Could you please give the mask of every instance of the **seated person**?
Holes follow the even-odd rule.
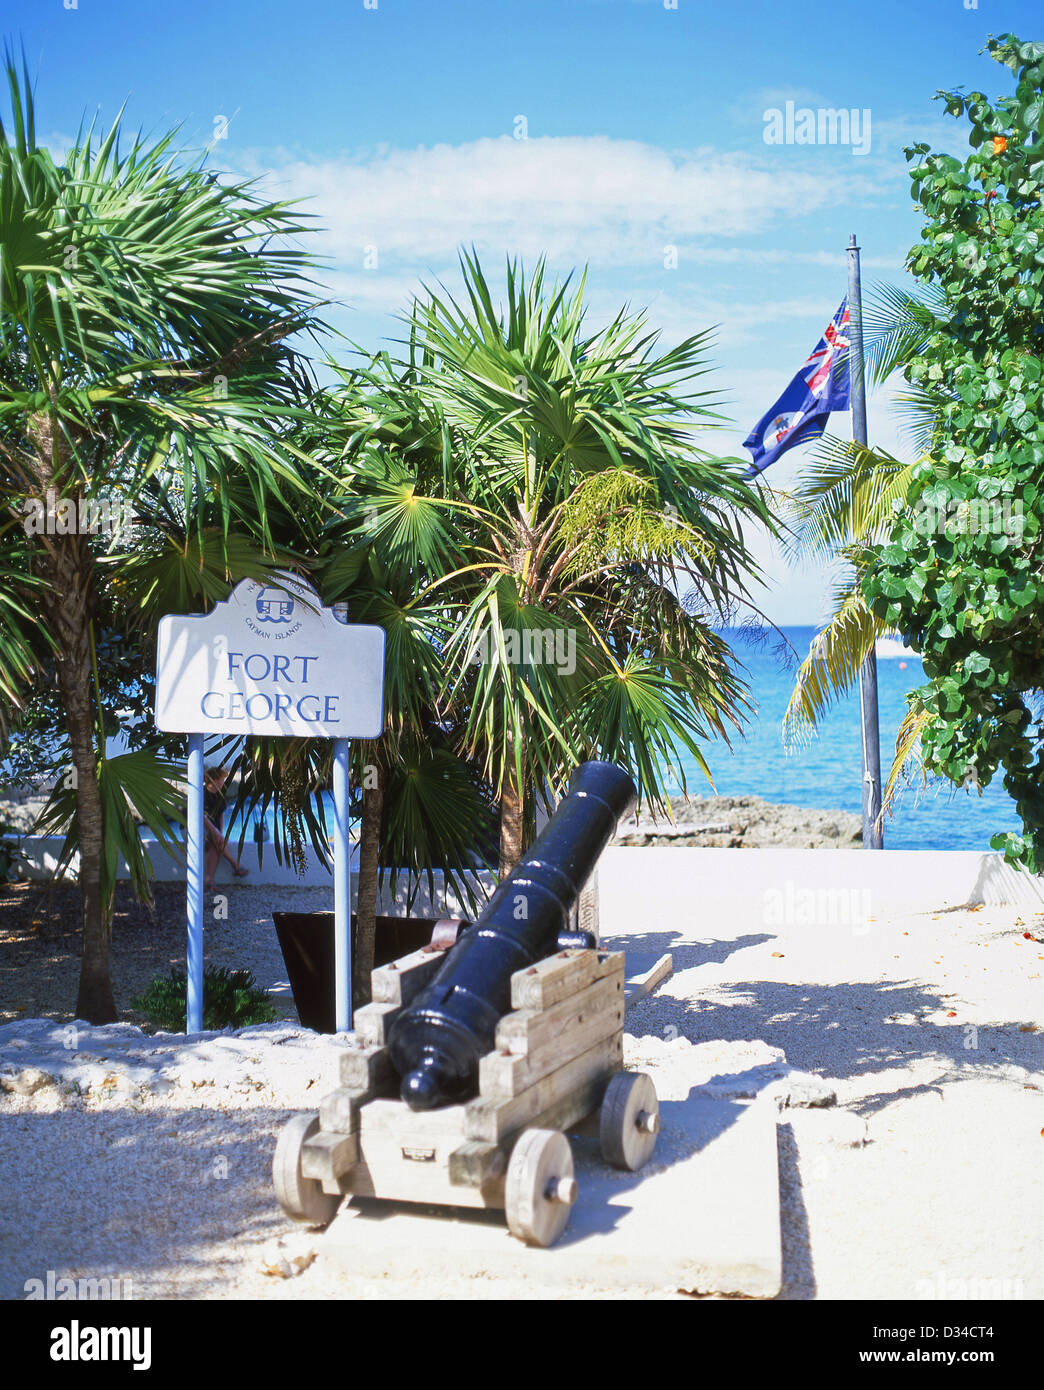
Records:
[[[232,865],[236,877],[244,877],[249,873],[230,850],[222,829],[225,811],[225,795],[223,789],[228,777],[227,769],[219,768],[207,768],[204,777],[204,828],[206,840],[206,852],[204,886],[205,891],[213,891],[215,872],[222,856]]]

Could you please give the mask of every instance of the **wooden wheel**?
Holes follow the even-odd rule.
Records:
[[[326,1225],[333,1219],[341,1200],[340,1195],[325,1193],[319,1180],[303,1176],[301,1160],[304,1142],[319,1131],[319,1115],[306,1113],[294,1116],[284,1127],[279,1136],[273,1161],[273,1182],[277,1198],[283,1211],[293,1220],[312,1225]]]
[[[636,1171],[646,1163],[654,1150],[659,1129],[658,1100],[653,1082],[647,1074],[622,1071],[614,1075],[607,1088],[600,1112],[600,1139],[603,1156],[607,1162],[619,1168]]]
[[[571,1207],[577,1196],[572,1153],[568,1140],[558,1131],[531,1129],[523,1133],[513,1149],[506,1176],[505,1205],[508,1228],[514,1236],[532,1246],[549,1247],[557,1240],[568,1223]]]

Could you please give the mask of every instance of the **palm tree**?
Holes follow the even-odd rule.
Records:
[[[442,498],[454,508],[443,520],[446,548],[458,557],[422,596],[449,611],[452,630],[443,652],[448,672],[440,695],[459,716],[466,753],[477,761],[500,803],[500,874],[514,866],[532,833],[537,800],[550,804],[577,761],[597,755],[629,766],[645,802],[666,805],[666,770],[676,773],[684,789],[684,752],[707,772],[700,743],[738,728],[747,705],[727,644],[712,628],[745,600],[757,569],[741,533],[744,514],[774,528],[764,497],[743,481],[739,461],[712,458],[695,446],[693,431],[716,423],[708,392],[694,393],[693,384],[708,371],[706,333],[663,352],[642,316],[622,312],[599,331],[586,329],[583,282],[548,285],[542,260],[531,275],[509,261],[503,311],[498,310],[476,256],[460,256],[467,304],[431,290],[413,306],[409,360],[401,364],[400,392],[418,397],[428,440],[415,459],[414,495]],[[677,597],[679,575],[700,595],[696,607]]]
[[[418,395],[404,387],[386,353],[362,367],[351,371],[329,362],[338,382],[314,398],[306,447],[324,471],[314,491],[320,501],[308,549],[314,578],[326,602],[346,601],[350,621],[377,623],[386,633],[385,689],[386,723],[381,738],[353,743],[354,782],[361,790],[359,882],[353,992],[356,1002],[369,998],[379,883],[388,873],[393,894],[404,871],[409,905],[424,879],[433,893],[433,867],[441,868],[447,888],[473,910],[478,907],[471,872],[488,866],[492,825],[491,792],[464,752],[456,719],[440,692],[445,679],[443,655],[452,630],[446,602],[425,602],[424,593],[457,559],[452,519],[457,507],[436,492],[427,496],[417,488],[417,474],[431,476],[435,431]],[[293,534],[301,536],[301,519],[296,516]]]
[[[286,210],[176,154],[171,134],[149,146],[139,136],[120,152],[121,114],[104,136],[83,128],[61,163],[36,143],[31,81],[7,56],[13,129],[0,128],[0,496],[4,518],[25,518],[31,505],[56,510],[75,524],[30,535],[26,566],[14,568],[13,593],[0,608],[0,686],[13,704],[44,674],[37,643],[29,671],[24,616],[30,607],[46,638],[65,717],[73,786],[52,819],[71,827],[78,850],[84,943],[77,1015],[94,1023],[115,1018],[108,963],[116,852],[127,839],[128,799],[159,833],[173,807],[165,792],[172,771],[156,753],[130,762],[107,758],[96,664],[98,624],[106,611],[135,616],[144,630],[158,618],[157,591],[129,587],[141,568],[120,537],[94,535],[75,519],[102,502],[136,514],[161,552],[165,507],[189,519],[202,517],[201,498],[213,504],[211,534],[179,539],[184,579],[208,546],[220,584],[234,574],[228,538],[241,520],[265,543],[270,499],[297,485],[295,455],[282,435],[295,410],[300,374],[284,340],[305,324],[309,310],[304,255],[290,244],[302,224]]]
[[[794,745],[810,738],[827,709],[851,688],[880,636],[895,635],[868,607],[862,593],[865,547],[887,539],[898,511],[904,506],[917,463],[907,465],[883,450],[825,436],[782,504],[788,530],[783,550],[792,563],[807,560],[840,562],[842,571],[834,588],[831,614],[811,643],[809,654],[800,665],[783,721],[783,740]],[[915,295],[894,286],[881,286],[872,297],[865,316],[867,363],[872,384],[881,384],[920,355],[928,338],[937,331],[944,308],[942,297],[932,287],[918,289]],[[942,382],[907,388],[895,398],[909,437],[920,457],[929,451],[939,416],[950,395]],[[904,718],[897,738],[896,755],[882,794],[882,809],[889,810],[904,766],[915,753],[924,714],[914,706]]]

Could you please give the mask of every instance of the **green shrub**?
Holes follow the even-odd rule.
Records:
[[[258,985],[250,971],[207,966],[204,970],[203,991],[203,1029],[207,1031],[242,1027],[274,1021],[279,1017],[266,991]],[[151,1024],[165,1031],[185,1031],[187,1023],[187,987],[185,969],[172,969],[169,978],[156,977],[142,994],[131,1001],[133,1008],[144,1013]]]
[[[18,843],[9,838],[0,838],[0,883],[16,881],[20,875],[24,856]],[[10,837],[18,834],[17,827],[0,819],[0,837]]]

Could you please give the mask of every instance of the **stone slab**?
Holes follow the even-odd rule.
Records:
[[[550,1249],[529,1249],[508,1234],[502,1213],[464,1211],[351,1198],[320,1240],[320,1255],[363,1277],[431,1277],[434,1292],[441,1276],[523,1278],[554,1285],[578,1283],[597,1289],[632,1285],[772,1299],[780,1291],[782,1276],[775,1104],[764,1098],[751,1102],[699,1099],[661,1102],[662,1131],[652,1161],[639,1173],[622,1173],[602,1163],[596,1136],[580,1132],[571,1136],[580,1194],[564,1236]]]

